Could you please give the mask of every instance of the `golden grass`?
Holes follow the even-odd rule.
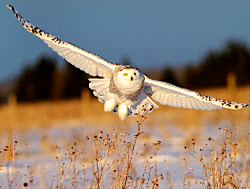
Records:
[[[116,114],[112,113],[105,113],[103,110],[103,103],[98,102],[96,98],[90,98],[88,94],[83,94],[84,98],[80,99],[50,102],[24,103],[17,104],[12,98],[8,105],[0,106],[0,130],[9,130],[21,128],[25,128],[38,126],[47,127],[53,125],[74,125],[85,124],[98,125],[98,127],[107,126],[111,123],[114,125],[120,124],[121,122]],[[249,108],[237,111],[227,110],[226,109],[218,111],[203,111],[186,109],[163,106],[160,105],[159,109],[154,110],[148,117],[147,124],[151,125],[155,124],[159,125],[174,124],[184,126],[188,125],[194,127],[198,125],[203,121],[208,121],[212,123],[218,123],[218,121],[228,119],[240,122],[241,121],[250,123],[250,113]],[[198,91],[205,94],[223,99],[249,103],[250,91],[250,86],[246,87],[237,88],[237,95],[234,90],[229,91],[225,88],[211,89]],[[134,123],[136,119],[130,117],[125,120],[126,124]]]

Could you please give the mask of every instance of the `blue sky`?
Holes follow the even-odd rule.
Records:
[[[18,74],[26,64],[31,63],[43,54],[48,54],[56,56],[57,55],[39,39],[24,30],[10,11],[6,8],[6,4],[10,4],[14,6],[22,16],[33,24],[63,40],[68,41],[111,62],[119,63],[123,57],[128,56],[134,65],[139,68],[150,68],[163,67],[168,65],[177,66],[187,62],[194,62],[198,60],[210,49],[218,49],[229,39],[233,38],[243,40],[249,44],[250,42],[250,1],[233,1],[229,0],[213,1],[196,1],[186,0],[180,1],[160,0],[156,1],[108,0],[104,1],[86,0],[82,1],[72,0],[34,0],[30,1],[20,0],[16,1],[6,0],[0,1],[0,70],[0,81],[10,79]]]

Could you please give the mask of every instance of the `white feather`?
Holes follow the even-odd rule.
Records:
[[[110,79],[108,78],[90,78],[89,81],[90,81],[89,86],[89,88],[93,90],[93,92],[94,96],[98,97],[98,100],[103,103],[108,100],[112,98],[107,98],[109,93],[109,89]]]
[[[108,88],[110,83],[110,79],[108,78],[89,78],[90,83],[89,84],[89,88],[93,90],[96,90]]]
[[[241,109],[241,108],[250,106],[249,104],[240,103],[223,100],[208,96],[206,96],[191,90],[183,88],[164,82],[153,80],[145,76],[145,92],[151,94],[152,94],[152,98],[156,101],[164,105],[167,105],[177,107],[188,108],[193,109],[208,110],[212,110],[224,108],[233,109]]]

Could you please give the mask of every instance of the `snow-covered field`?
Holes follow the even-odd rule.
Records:
[[[121,183],[123,183],[121,176],[127,166],[126,162],[130,155],[134,141],[134,137],[137,133],[137,123],[128,126],[116,125],[101,129],[95,126],[87,125],[70,126],[70,125],[41,128],[41,127],[16,132],[15,135],[6,133],[2,133],[0,137],[0,166],[0,184],[2,188],[9,188],[13,179],[12,187],[17,188],[27,186],[30,188],[55,188],[60,186],[70,188],[87,188],[92,185],[93,188],[97,188],[97,181],[94,175],[103,172],[101,178],[101,188],[107,188],[118,186],[117,180],[121,179]],[[237,149],[245,151],[245,153],[238,152],[236,160],[242,163],[247,158],[249,162],[249,132],[248,123],[242,125],[246,132],[241,132],[242,129],[235,130],[231,124],[226,122],[222,122],[215,125],[205,124],[201,127],[177,127],[174,125],[158,126],[154,126],[147,124],[142,125],[141,133],[138,137],[135,147],[131,167],[129,171],[129,180],[131,188],[149,187],[153,187],[153,180],[158,179],[159,188],[183,188],[184,183],[186,188],[203,188],[203,185],[199,184],[206,176],[203,171],[202,165],[189,153],[194,142],[197,149],[197,154],[201,153],[201,149],[208,144],[215,147],[216,145],[223,144],[222,135],[218,127],[226,128],[235,132],[234,139],[239,142]],[[206,147],[203,152],[204,161],[211,161],[209,155],[210,148]],[[242,171],[242,181],[245,181],[244,171]],[[108,150],[113,148],[108,156]],[[16,151],[14,157],[11,151]],[[185,167],[185,158],[188,164]],[[13,146],[11,143],[12,139],[14,141]],[[227,131],[222,129],[224,133]]]

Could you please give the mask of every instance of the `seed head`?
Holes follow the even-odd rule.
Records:
[[[28,185],[28,183],[26,182],[22,184],[24,185],[22,186],[27,187]]]

